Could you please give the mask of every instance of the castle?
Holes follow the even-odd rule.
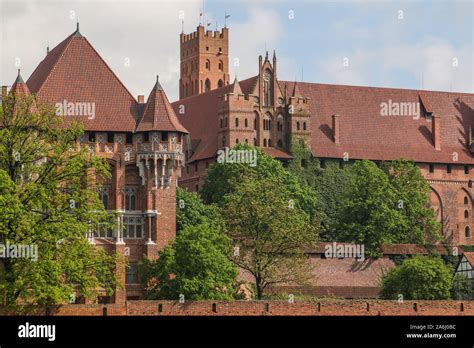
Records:
[[[198,191],[203,182],[207,168],[214,162],[219,149],[245,143],[261,147],[267,154],[284,161],[291,158],[290,147],[294,139],[305,139],[314,157],[319,159],[323,168],[327,161],[338,161],[341,165],[359,159],[367,159],[378,162],[403,158],[414,160],[431,186],[430,201],[442,226],[442,235],[456,245],[474,245],[474,239],[471,231],[474,225],[473,211],[474,193],[472,186],[474,158],[474,146],[471,129],[474,124],[474,94],[402,89],[366,87],[283,81],[278,79],[278,61],[274,51],[272,58],[259,56],[256,76],[220,87],[218,79],[228,75],[228,62],[223,62],[224,71],[220,70],[221,65],[199,65],[204,70],[200,78],[210,82],[211,90],[180,94],[181,98],[172,104],[180,121],[190,132],[191,146],[188,150],[186,167],[179,181],[180,185],[191,191]],[[208,47],[215,49],[210,52],[221,60],[228,56],[227,48],[228,29],[224,28],[221,33],[204,32],[204,28],[200,25],[195,32],[181,37],[181,56],[187,51],[192,52],[195,62],[204,62],[209,55]],[[191,60],[186,59],[181,62],[181,81],[192,80],[194,75],[190,71]]]
[[[431,187],[431,203],[443,227],[442,234],[456,245],[474,245],[471,230],[473,223],[473,175],[471,171],[474,164],[471,127],[474,121],[474,94],[279,81],[277,55],[259,57],[256,76],[231,83],[229,79],[229,28],[211,32],[198,25],[196,32],[180,35],[180,63],[179,100],[170,104],[158,78],[145,101],[144,95],[135,99],[78,29],[50,51],[25,83],[19,74],[11,89],[14,93],[36,94],[39,99],[55,103],[89,103],[94,106],[94,117],[68,116],[68,119],[83,122],[85,133],[77,142],[87,145],[97,155],[107,159],[113,176],[109,182],[102,183],[100,195],[106,209],[119,213],[116,231],[92,231],[88,237],[91,243],[127,256],[130,266],[118,266],[117,273],[126,287],[117,290],[113,298],[100,298],[105,302],[123,303],[143,296],[143,285],[138,282],[137,264],[145,256],[151,259],[176,236],[176,186],[179,185],[191,191],[200,190],[206,171],[216,161],[217,151],[243,142],[260,147],[268,154],[283,161],[291,159],[290,146],[294,139],[304,139],[323,168],[326,161],[346,162],[366,158],[377,162],[407,157],[416,161]],[[323,273],[328,262],[336,284],[325,286],[336,288],[338,294],[356,293],[357,289],[342,280],[352,266],[351,260],[323,260],[319,251],[315,251],[314,261]],[[387,117],[381,113],[381,105],[398,105],[410,114],[406,104],[419,106],[417,115],[395,114]],[[376,289],[378,273],[372,267],[364,270],[367,280],[364,286]],[[392,255],[413,253],[412,249],[394,247],[386,253]],[[388,267],[394,263],[381,259],[378,262]],[[341,275],[334,277],[335,266]]]

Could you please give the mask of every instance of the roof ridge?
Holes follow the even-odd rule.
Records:
[[[50,77],[60,59],[61,58],[68,47],[73,38],[74,32],[67,37],[62,41],[55,47],[50,51],[43,61],[39,64],[37,66],[33,72],[30,76],[27,81],[27,84],[30,79],[40,67],[42,62],[51,54],[57,49],[58,49],[61,44],[65,43],[63,48],[62,49],[61,54],[58,55],[56,59],[53,63],[50,70],[46,77],[41,83],[36,90],[35,93],[38,93],[39,91],[46,82]]]

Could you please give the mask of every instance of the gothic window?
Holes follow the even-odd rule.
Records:
[[[249,119],[245,118],[244,123],[245,128],[248,128],[248,120]]]
[[[109,204],[109,197],[110,191],[109,187],[102,187],[99,192],[99,195],[100,199],[104,206],[104,210],[105,208],[107,211]]]
[[[235,121],[235,127],[238,128],[239,126],[239,120],[236,116]]]
[[[219,62],[219,66],[218,64],[219,68],[220,69],[218,70],[223,71],[223,63],[221,59]]]
[[[209,79],[206,79],[205,84],[205,92],[206,92],[210,91],[211,87],[211,83]]]
[[[468,203],[468,197],[464,197],[464,204],[467,205]]]
[[[254,119],[254,130],[258,129],[257,128],[257,119]]]
[[[209,72],[210,68],[210,61],[208,60],[206,60],[205,66],[206,70],[208,70]]]
[[[271,130],[271,119],[269,114],[265,114],[264,119],[264,130]]]
[[[301,123],[297,122],[297,130],[300,130],[300,124]]]
[[[283,130],[283,117],[280,113],[277,118],[277,128],[278,132],[282,132]]]
[[[124,216],[123,218],[124,228],[125,226],[124,233],[124,238],[143,238],[144,232],[143,234],[144,226],[144,218],[141,216]]]
[[[268,139],[268,147],[271,147],[272,145],[271,139]]]
[[[470,238],[471,236],[470,227],[468,226],[466,226],[465,231],[465,237]]]
[[[267,141],[265,138],[263,141],[264,147],[267,147]]]
[[[224,87],[222,86],[224,85],[222,79],[219,79],[218,84],[218,88]]]
[[[125,210],[136,210],[137,192],[137,188],[130,187],[126,187],[125,190]]]
[[[264,106],[268,106],[271,105],[271,87],[270,89],[271,83],[271,75],[270,71],[266,70],[263,77],[264,89]]]
[[[127,266],[126,273],[126,284],[137,284],[139,283],[138,278],[138,270],[137,263],[131,263]]]
[[[236,138],[236,144],[239,144],[239,140],[240,139]]]
[[[469,214],[468,210],[465,210],[464,215],[465,219],[468,219],[469,218]]]
[[[306,122],[303,122],[303,130],[306,130]]]

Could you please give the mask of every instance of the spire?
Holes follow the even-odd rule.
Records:
[[[300,94],[298,86],[296,81],[295,79],[292,95],[292,97],[300,96],[302,94]]]
[[[76,30],[74,34],[75,37],[82,37],[82,36],[79,30],[79,22],[76,22]]]
[[[20,73],[20,69],[18,69],[18,73],[15,83],[19,83],[24,84],[24,81]]]
[[[30,91],[28,87],[25,83],[20,73],[20,69],[18,69],[18,73],[17,77],[10,90],[13,95],[26,95],[26,96],[30,95]]]
[[[273,54],[273,61],[276,61],[276,53],[274,49]]]
[[[265,61],[266,60],[268,60],[268,51],[266,51]]]
[[[243,94],[241,89],[240,84],[237,78],[237,76],[236,74],[234,81],[232,91],[232,93],[237,94]]]
[[[154,87],[155,90],[158,91],[163,90],[163,89],[159,81],[159,75],[157,75],[156,79],[156,83]]]

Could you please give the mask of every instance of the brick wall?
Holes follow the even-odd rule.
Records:
[[[317,301],[296,301],[292,303],[285,301],[187,301],[182,304],[176,301],[128,301],[124,304],[92,305],[66,305],[51,310],[51,315],[66,316],[100,316],[129,315],[134,316],[153,315],[194,316],[199,315],[244,316],[279,315],[300,316],[304,315],[343,316],[347,315],[362,316],[371,316],[408,315],[412,316],[435,315],[444,316],[465,315],[474,316],[474,301],[405,301],[401,304],[396,301],[372,300],[325,300]],[[46,315],[46,310],[38,310],[33,314],[40,315]]]

